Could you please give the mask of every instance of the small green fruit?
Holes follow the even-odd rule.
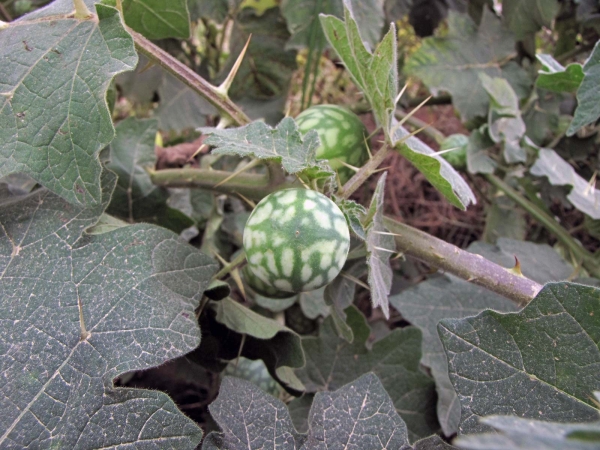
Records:
[[[324,195],[311,190],[301,189],[287,189],[270,194],[261,201],[252,212],[246,224],[243,236],[243,244],[250,271],[266,285],[281,291],[295,293],[313,290],[328,284],[339,274],[346,260],[350,244],[350,234],[344,215],[337,205]]]
[[[354,173],[351,169],[343,165],[342,162],[346,163],[355,167],[361,167],[368,158],[368,151],[365,141],[367,134],[366,128],[357,115],[346,109],[335,105],[318,105],[307,109],[297,116],[296,121],[301,133],[305,134],[310,130],[316,130],[322,145],[317,149],[316,158],[322,160],[328,160],[331,167],[339,173],[341,183],[345,183]]]

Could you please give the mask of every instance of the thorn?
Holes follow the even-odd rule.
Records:
[[[438,156],[443,154],[457,150],[459,150],[463,147],[455,147],[448,149],[439,151],[434,153],[434,155]]]
[[[410,138],[413,137],[422,131],[432,125],[428,124],[419,129],[412,132],[406,136],[394,143],[394,146],[400,144],[401,144]],[[398,123],[393,129],[390,135],[392,139],[397,130],[400,128],[401,124],[402,123]]]
[[[396,260],[401,258],[406,259],[404,258],[404,254],[403,252],[399,252],[396,256],[392,258],[392,260]]]
[[[465,281],[471,282],[477,279],[479,277],[472,277],[474,276],[470,277]]]
[[[138,73],[139,74],[141,74],[148,70],[156,64],[151,60],[149,60],[146,64]]]
[[[122,0],[116,0],[116,7],[121,14],[122,18],[123,16],[123,11],[122,4]]]
[[[0,21],[0,30],[5,29],[9,27],[9,23],[2,21]]]
[[[234,268],[230,273],[232,278],[233,278],[234,282],[245,300],[247,299],[244,286],[241,278],[240,273],[238,268]]]
[[[343,165],[344,166],[350,169],[355,172],[358,172],[360,169],[345,162],[341,160],[335,159],[337,161]]]
[[[86,329],[84,321],[83,310],[81,299],[80,300],[79,295],[77,300],[78,302],[79,315],[80,323],[80,340],[83,341],[88,339],[91,335]]]
[[[253,209],[256,207],[256,204],[251,200],[247,198],[243,195],[240,193],[236,192],[236,196],[237,195]]]
[[[306,189],[311,190],[311,189],[297,174],[296,177],[300,182]]]
[[[365,137],[364,140],[365,146],[368,154],[368,158],[369,160],[373,158],[373,156],[372,152],[370,148],[369,142],[370,136],[369,137]]]
[[[408,83],[406,83],[399,93],[394,101],[394,103],[395,107],[398,103],[400,99],[406,90],[408,86]]]
[[[431,95],[424,100],[416,107],[409,113],[403,118],[398,122],[402,125],[403,124],[411,117],[426,103],[433,97]]]
[[[213,255],[218,259],[221,264],[225,267],[229,265],[229,263],[215,251],[213,251]]]
[[[231,174],[224,179],[222,180],[218,183],[214,185],[214,188],[218,187],[228,182],[240,174],[254,167],[260,163],[261,161],[258,159],[254,159],[244,166]]]
[[[584,191],[584,195],[586,196],[595,190],[595,187],[597,175],[598,170],[595,170],[593,174]]]
[[[522,277],[524,277],[521,270],[521,265],[516,255],[514,255],[515,261],[515,265],[514,267],[510,269],[505,269],[509,272],[515,275]]]
[[[250,33],[247,41],[245,45],[232,68],[229,73],[226,79],[218,86],[217,91],[226,96],[231,85],[240,67],[251,40],[252,36]]]
[[[397,252],[394,250],[392,250],[380,247],[374,246],[373,247],[374,249],[390,253],[394,254]]]
[[[92,14],[89,10],[85,4],[83,0],[73,0],[75,11],[74,17],[77,19],[89,19],[92,15]]]
[[[370,173],[373,174],[387,170],[391,168],[391,166],[386,166],[388,167],[379,168],[375,170],[374,170]]]
[[[397,236],[401,237],[402,235],[394,233],[389,232],[377,231],[374,230],[373,233],[383,235]]]
[[[340,275],[344,278],[345,278],[366,289],[370,291],[371,290],[369,286],[368,285],[357,278],[351,275],[347,272],[342,270],[341,272],[340,270]]]

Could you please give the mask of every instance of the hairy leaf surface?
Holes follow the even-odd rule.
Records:
[[[486,311],[475,317],[456,320],[442,320],[437,327],[447,355],[450,377],[461,404],[461,419],[458,433],[469,433],[490,430],[489,426],[480,423],[478,419],[486,415],[505,414],[546,421],[581,422],[597,420],[599,411],[592,401],[591,392],[600,389],[600,289],[564,282],[548,284],[521,312],[508,314]]]
[[[194,312],[216,266],[209,258],[181,241],[170,231],[149,225],[124,226],[105,233],[90,235],[84,233],[85,229],[95,224],[109,199],[115,180],[108,175],[102,203],[93,208],[84,209],[70,204],[45,189],[37,190],[23,198],[4,200],[0,213],[0,371],[6,381],[0,388],[0,448],[100,448],[123,445],[139,440],[151,445],[194,449],[203,434],[193,422],[178,411],[174,403],[162,392],[113,387],[114,378],[125,372],[153,367],[191,351],[199,344],[200,336]],[[82,337],[80,313],[88,334]]]
[[[96,15],[88,20],[80,20],[64,15],[53,16],[53,20],[46,20],[50,15],[73,9],[72,2],[62,1],[23,17],[0,31],[0,177],[15,172],[25,172],[55,193],[72,203],[83,205],[92,205],[101,203],[101,165],[97,154],[113,139],[114,131],[105,98],[108,85],[115,75],[133,68],[137,61],[132,39],[123,27],[116,8],[96,4]]]

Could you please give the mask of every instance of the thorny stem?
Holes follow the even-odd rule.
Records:
[[[285,179],[274,179],[269,175],[249,173],[241,173],[226,183],[216,187],[214,186],[231,176],[231,172],[206,169],[184,168],[182,169],[169,169],[157,171],[149,170],[150,177],[154,184],[166,187],[192,187],[209,189],[218,192],[229,194],[235,194],[239,192],[243,196],[252,200],[259,200],[276,189],[280,189],[296,187],[302,187],[298,181],[289,181]]]
[[[140,34],[131,29],[128,29],[134,40],[137,50],[158,65],[174,76],[200,95],[215,107],[223,117],[229,118],[232,124],[240,126],[250,123],[250,120],[242,110],[225,95],[219,92],[217,88],[209,83],[187,66],[157,46]]]
[[[340,190],[338,197],[345,199],[347,199],[371,176],[383,161],[389,153],[389,149],[387,145],[384,145],[378,152],[374,154],[372,158],[368,160],[368,162],[360,168],[358,172],[344,184]]]
[[[484,176],[495,187],[503,192],[512,200],[524,209],[547,229],[556,236],[556,237],[574,256],[593,277],[600,277],[600,263],[592,254],[587,251],[552,217],[532,202],[531,202],[521,195],[514,189],[501,179],[491,174],[488,174]]]
[[[504,296],[522,306],[534,298],[543,286],[527,278],[513,274],[508,270],[478,255],[462,250],[455,246],[414,228],[384,216],[384,223],[388,230],[394,233],[397,246],[404,254],[424,262],[437,269],[445,271]]]

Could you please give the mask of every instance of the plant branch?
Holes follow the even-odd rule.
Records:
[[[426,263],[433,267],[450,273],[478,285],[486,288],[511,300],[522,306],[534,298],[543,286],[527,278],[513,274],[509,270],[490,261],[479,255],[468,252],[419,230],[384,216],[384,224],[389,231],[395,234],[395,240],[399,251]]]
[[[231,172],[208,169],[183,168],[183,169],[148,170],[152,181],[156,185],[166,187],[176,187],[203,188],[229,194],[234,194],[238,193],[252,200],[259,200],[275,190],[294,187],[301,187],[300,182],[277,179],[273,180],[268,174],[240,173],[225,183],[215,187],[219,183],[231,176]]]
[[[357,173],[341,187],[338,197],[348,199],[369,177],[373,174],[389,153],[389,149],[387,145],[384,145],[378,152],[374,154],[372,158],[368,160],[366,164],[361,167]]]
[[[488,181],[498,189],[505,193],[508,197],[524,209],[539,222],[549,231],[554,234],[559,241],[565,246],[592,276],[600,278],[600,264],[593,255],[586,250],[552,217],[536,205],[525,198],[505,182],[499,178],[491,174],[484,175]]]
[[[136,49],[147,57],[153,62],[167,71],[204,98],[218,110],[222,117],[226,118],[233,124],[240,126],[250,123],[250,120],[242,110],[225,95],[219,92],[217,87],[210,84],[190,68],[160,48],[140,34],[129,28],[128,30],[135,42]]]

